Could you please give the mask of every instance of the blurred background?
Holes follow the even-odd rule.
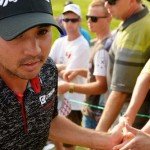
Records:
[[[86,29],[88,30],[87,23],[85,17],[87,13],[89,3],[93,0],[72,0],[74,3],[79,5],[81,9],[82,15],[82,26]],[[53,9],[53,13],[55,17],[60,16],[63,11],[64,6],[66,1],[69,1],[67,0],[51,0]],[[112,30],[117,27],[120,21],[113,19],[111,23],[111,28]],[[53,29],[53,30],[52,34],[53,32],[52,38],[53,36],[53,41],[57,38],[59,37],[59,32],[55,29]],[[146,1],[148,0],[143,0],[143,1],[150,9],[150,2]],[[90,35],[94,38],[95,35],[93,34]]]

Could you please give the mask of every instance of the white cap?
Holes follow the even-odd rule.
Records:
[[[63,14],[69,11],[73,12],[74,13],[80,17],[81,17],[81,11],[79,5],[75,4],[69,4],[65,6],[63,12]]]

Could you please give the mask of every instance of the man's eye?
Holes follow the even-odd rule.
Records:
[[[48,30],[47,29],[43,29],[39,31],[38,34],[39,35],[44,35],[48,33]]]

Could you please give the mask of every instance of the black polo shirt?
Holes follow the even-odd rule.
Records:
[[[15,150],[21,149],[22,150],[42,150],[46,142],[48,137],[50,124],[53,118],[57,116],[58,112],[57,111],[57,70],[52,60],[48,59],[45,64],[42,68],[39,76],[34,79],[30,81],[23,96],[13,92],[12,90],[8,88],[4,81],[0,77],[0,149]]]

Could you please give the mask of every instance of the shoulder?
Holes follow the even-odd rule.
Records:
[[[103,49],[98,50],[95,54],[94,59],[98,59],[98,60],[103,58],[108,57],[109,54],[107,50],[106,52],[106,50],[102,48]]]
[[[40,74],[44,76],[49,75],[47,76],[51,75],[56,76],[57,74],[57,68],[53,60],[49,57],[48,58],[42,68]]]
[[[113,31],[109,37],[103,42],[103,46],[104,44],[103,49],[105,49],[107,51],[109,51],[114,40],[116,35],[116,31]]]
[[[64,37],[60,37],[54,41],[54,45],[58,44],[62,44],[66,39],[67,37],[65,35]]]
[[[78,43],[79,41],[81,46],[82,45],[89,47],[89,43],[88,42],[84,37],[83,35],[80,35],[79,39],[78,37]]]

